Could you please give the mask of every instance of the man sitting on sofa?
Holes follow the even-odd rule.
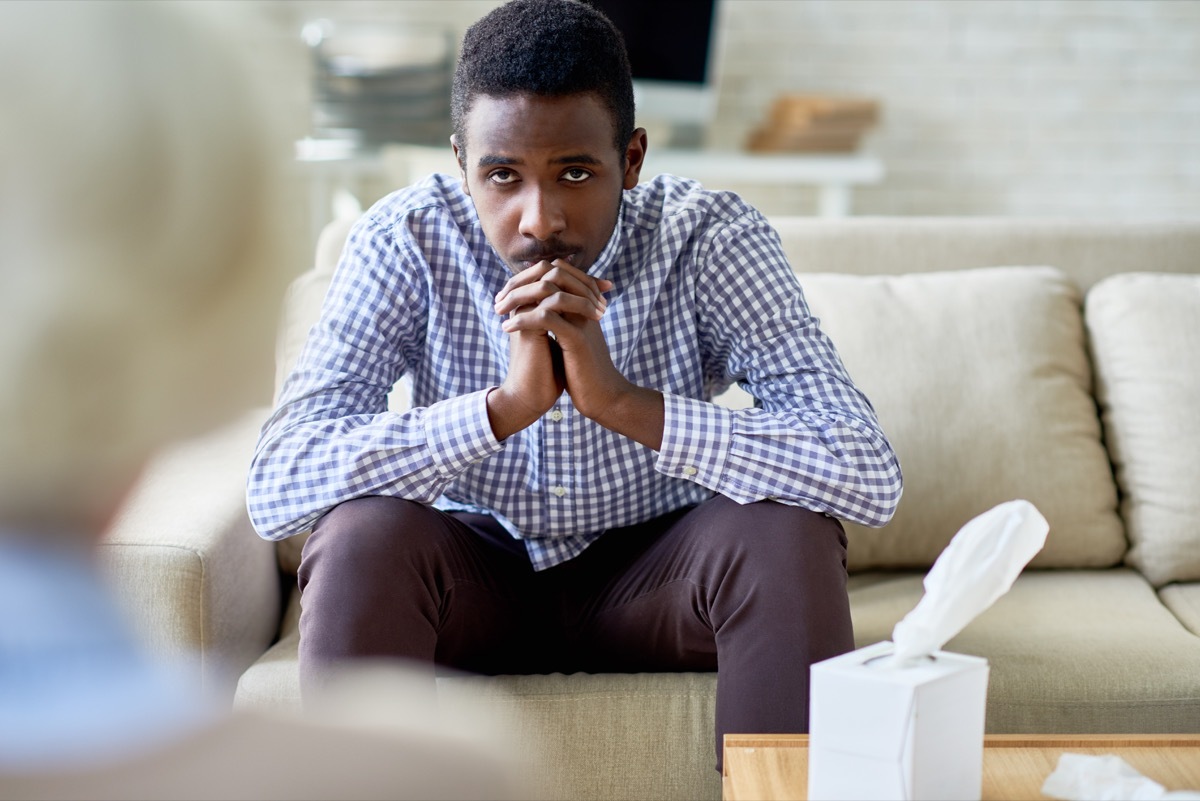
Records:
[[[809,664],[853,648],[841,518],[876,527],[889,521],[901,494],[900,467],[867,399],[850,381],[832,344],[812,317],[771,225],[739,198],[666,175],[638,185],[648,137],[635,123],[630,69],[621,36],[600,12],[572,0],[514,0],[474,23],[464,38],[453,87],[453,149],[462,172],[457,179],[438,174],[380,200],[354,227],[320,316],[257,446],[248,486],[250,515],[263,538],[280,539],[311,529],[301,566],[301,684],[309,692],[336,662],[363,657],[395,657],[482,673],[718,670],[717,751],[724,733],[807,731]],[[733,411],[711,401],[736,380],[756,398],[755,408]],[[405,375],[412,383],[413,409],[388,412],[387,393]]]

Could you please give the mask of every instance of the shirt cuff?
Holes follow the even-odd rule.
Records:
[[[732,410],[710,402],[664,393],[664,426],[662,442],[655,465],[657,471],[666,475],[693,481],[711,489],[717,489],[729,453],[732,424]]]
[[[487,413],[486,398],[490,388],[441,401],[427,407],[424,422],[426,437],[437,473],[448,479],[454,479],[472,465],[503,448],[503,444],[496,439]]]

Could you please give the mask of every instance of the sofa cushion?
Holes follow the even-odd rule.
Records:
[[[1200,441],[1200,277],[1143,273],[1113,276],[1096,285],[1086,296],[1086,322],[1092,339],[1097,377],[1097,390],[1109,448],[1122,496],[1121,508],[1132,544],[1126,560],[1158,585],[1171,581],[1200,579]]]
[[[1126,547],[1114,483],[1094,402],[1078,290],[1060,271],[1043,267],[1003,267],[898,276],[855,276],[809,273],[800,277],[811,306],[836,345],[853,379],[868,394],[899,457],[905,478],[905,492],[893,522],[879,531],[848,525],[850,569],[929,567],[963,523],[1001,502],[1023,497],[1037,506],[1051,525],[1046,547],[1032,561],[1034,567],[1098,567],[1119,564]]]
[[[721,779],[715,768],[714,746],[716,673],[666,673],[598,674],[581,673],[485,677],[458,676],[438,679],[439,701],[450,709],[481,712],[515,734],[546,769],[538,778],[547,799],[694,799],[721,799]]]
[[[1195,667],[1200,664],[1200,639],[1165,608],[1145,578],[1127,567],[1102,570],[1025,571],[1006,594],[945,645],[946,650],[986,657],[990,664],[986,728],[989,733],[1194,733],[1200,720],[1200,688]],[[850,593],[856,643],[861,646],[890,638],[895,623],[917,604],[923,593],[921,574],[869,573],[851,576]]]

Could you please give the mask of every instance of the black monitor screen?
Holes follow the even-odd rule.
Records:
[[[587,0],[605,14],[623,34],[629,55],[634,79],[702,84],[706,81],[715,6],[716,0]]]

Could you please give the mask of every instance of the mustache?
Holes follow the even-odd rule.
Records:
[[[579,252],[583,248],[555,239],[551,239],[524,250],[518,251],[512,255],[513,261],[536,262],[558,258],[564,258]]]

